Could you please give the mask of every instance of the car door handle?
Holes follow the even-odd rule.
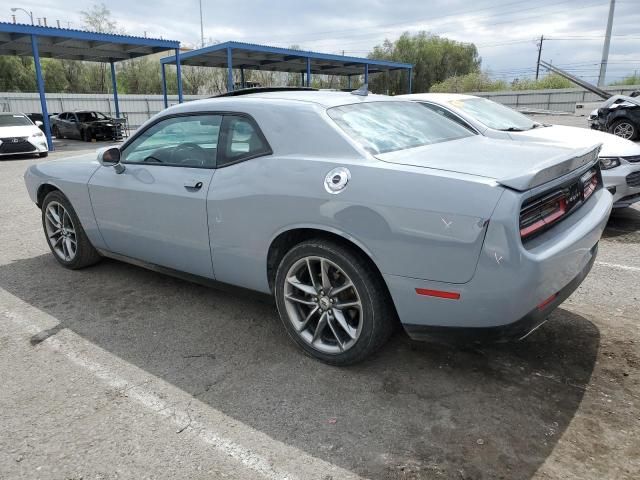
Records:
[[[188,190],[198,190],[202,188],[203,184],[201,181],[193,180],[189,180],[184,183],[184,187]]]

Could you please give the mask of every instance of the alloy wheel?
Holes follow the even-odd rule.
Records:
[[[621,137],[625,139],[631,139],[634,134],[634,129],[633,125],[627,122],[622,122],[615,126],[613,133],[617,136]]]
[[[71,217],[63,205],[55,201],[51,201],[46,205],[45,220],[45,227],[48,240],[55,254],[61,259],[66,262],[70,262],[75,258],[77,251],[77,241],[76,230]]]
[[[323,353],[337,354],[347,351],[356,344],[362,330],[363,308],[359,293],[349,276],[336,263],[319,256],[307,256],[296,261],[287,272],[284,289],[284,301],[288,318],[300,338],[313,348]]]

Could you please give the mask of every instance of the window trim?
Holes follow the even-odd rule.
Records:
[[[458,114],[450,109],[440,104],[425,100],[418,100],[419,103],[436,107],[441,108],[457,118],[465,124],[462,126],[467,128],[474,133],[478,135],[482,135],[478,130],[478,129],[473,126],[467,121]]]
[[[159,118],[145,126],[145,128],[138,131],[119,147],[122,159],[126,147],[127,149],[137,138],[141,136],[148,130],[162,121],[169,120],[173,118],[184,117],[202,116],[207,115],[217,115],[221,116],[220,128],[218,136],[218,146],[222,135],[222,131],[224,119],[224,113],[218,112],[193,112],[191,113],[180,113],[164,116]],[[122,160],[121,163],[125,165],[143,165],[147,166],[174,167],[201,169],[207,169],[209,170],[217,168],[218,152],[218,147],[216,147],[216,156],[213,166],[187,166],[180,164],[156,163],[134,162],[129,162]]]
[[[266,156],[272,155],[273,151],[262,131],[253,117],[247,114],[239,113],[228,113],[224,115],[219,141],[223,148],[222,150],[218,150],[218,154],[222,155],[220,152],[226,151],[227,145],[230,140],[228,125],[228,117],[242,117],[248,120],[265,146],[265,150],[251,154],[244,155],[233,161],[220,165],[220,157],[217,155],[216,162],[216,168],[225,168],[249,160]]]
[[[213,166],[191,166],[187,167],[183,165],[174,164],[152,163],[143,163],[122,161],[123,164],[136,165],[176,167],[203,169],[213,169],[224,168],[245,161],[264,156],[272,155],[273,151],[257,122],[251,115],[243,112],[221,111],[211,110],[213,111],[183,112],[165,115],[156,119],[139,130],[119,147],[122,156],[126,148],[149,129],[162,121],[174,118],[207,115],[218,115],[222,116],[216,151],[216,157]],[[238,116],[247,118],[254,128],[267,148],[266,152],[247,156],[221,166],[219,164],[220,146],[224,140],[226,143],[227,134],[225,124],[225,118],[231,116]]]

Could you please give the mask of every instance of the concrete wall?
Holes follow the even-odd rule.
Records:
[[[46,95],[47,101],[47,107],[50,114],[73,110],[96,110],[115,117],[115,107],[112,94],[77,94],[49,93]],[[135,129],[153,115],[164,109],[162,95],[119,95],[120,112],[128,117],[130,128]],[[20,93],[9,92],[0,94],[0,112],[41,113],[41,108],[38,93]],[[168,95],[169,105],[176,104],[178,100],[176,95]],[[194,100],[205,96],[184,95],[184,100]]]
[[[587,103],[594,102],[599,103],[603,101],[600,97],[581,88],[571,88],[569,89],[531,90],[515,91],[479,92],[471,94],[491,99],[497,102],[519,110],[526,109],[534,109],[574,113],[577,103]],[[614,94],[628,94],[635,90],[640,90],[640,86],[626,86],[622,87],[613,87],[604,89]]]

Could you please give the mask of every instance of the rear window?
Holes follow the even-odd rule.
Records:
[[[455,140],[473,135],[468,129],[413,102],[370,102],[330,108],[327,112],[339,127],[371,154],[378,154],[413,148],[440,142]]]

